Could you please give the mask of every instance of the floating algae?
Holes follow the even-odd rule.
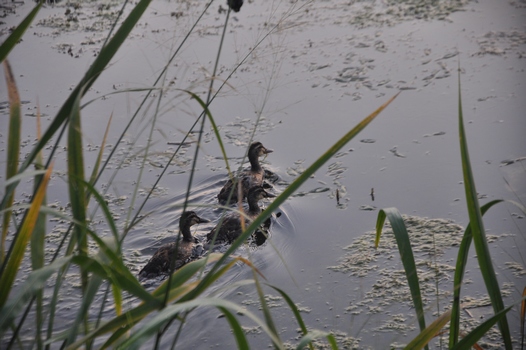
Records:
[[[402,266],[395,238],[390,225],[386,224],[381,236],[378,248],[374,248],[375,234],[374,230],[366,233],[344,248],[347,252],[340,260],[338,265],[327,267],[331,270],[347,274],[351,279],[366,278],[359,283],[362,289],[360,299],[350,300],[350,306],[345,309],[344,313],[353,316],[379,314],[385,317],[384,322],[373,332],[398,332],[404,335],[413,330],[415,320],[412,300],[405,272]],[[452,297],[452,287],[456,256],[454,248],[460,245],[463,235],[464,229],[450,220],[403,216],[413,250],[419,281],[424,309],[434,313],[432,317],[436,317],[437,299],[441,313],[450,308]],[[461,324],[466,333],[478,326],[481,320],[491,316],[493,312],[489,298],[485,293],[481,294],[476,291],[476,297],[461,295],[461,301],[464,311],[461,315]],[[491,348],[500,348],[500,333],[493,329],[478,343]],[[506,268],[516,275],[524,275],[524,267],[516,263],[506,263]],[[512,297],[514,289],[513,283],[502,283],[501,288],[503,297]],[[502,236],[486,235],[488,242],[497,242]],[[469,284],[469,278],[465,278],[465,284]],[[402,310],[406,310],[402,316],[398,313]]]

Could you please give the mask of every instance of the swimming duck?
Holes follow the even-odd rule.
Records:
[[[249,189],[255,186],[262,185],[265,174],[265,170],[261,166],[259,162],[259,157],[273,152],[272,150],[265,148],[261,142],[255,142],[251,144],[248,153],[248,158],[251,165],[250,169],[243,171],[233,182],[231,179],[226,183],[217,196],[220,203],[225,203],[230,198],[230,203],[235,203],[238,199],[237,181],[241,181],[243,198],[247,197]]]
[[[240,214],[233,212],[224,217],[220,227],[215,226],[207,236],[207,241],[212,241],[217,231],[217,235],[215,239],[216,242],[226,242],[230,243],[240,236],[242,232]],[[251,220],[255,219],[262,211],[259,206],[258,201],[264,198],[272,198],[276,196],[267,192],[266,192],[263,186],[253,186],[248,193],[247,200],[249,208],[246,214],[250,219],[246,220],[246,227],[250,224]]]
[[[177,246],[177,242],[172,242],[164,245],[159,248],[148,262],[139,273],[139,278],[151,278],[159,275],[168,273],[170,270],[171,259],[175,259],[175,270],[185,265],[192,254],[192,250],[194,246],[195,240],[190,231],[190,226],[200,223],[207,223],[209,221],[199,217],[194,211],[187,211],[182,213],[179,222],[179,227],[181,231],[182,237]]]

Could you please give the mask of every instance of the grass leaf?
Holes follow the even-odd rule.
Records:
[[[397,244],[408,282],[420,329],[422,331],[426,330],[422,299],[414,256],[411,246],[410,239],[403,219],[399,212],[396,208],[387,208],[380,210],[378,217],[376,229],[376,237],[375,242],[379,242],[379,240],[385,217],[389,219]]]
[[[458,114],[460,147],[462,163],[463,175],[467,206],[473,237],[478,262],[488,294],[490,298],[495,314],[497,314],[504,309],[504,305],[498,282],[492,261],[483,224],[481,212],[479,205],[475,183],[471,166],[463,119],[460,79],[460,68],[459,70]],[[499,327],[503,338],[505,349],[512,350],[511,336],[507,319],[505,315],[499,319]]]
[[[54,262],[40,269],[34,271],[30,273],[27,279],[17,291],[17,293],[11,298],[8,301],[0,310],[0,333],[4,332],[9,327],[11,323],[17,316],[27,302],[45,286],[48,279],[61,268],[70,261],[72,257],[57,258]]]
[[[226,308],[222,307],[218,307],[218,308],[226,318],[232,330],[237,343],[238,349],[250,349],[249,345],[246,338],[243,330],[241,326],[234,315]]]
[[[45,1],[41,0],[35,7],[24,19],[9,36],[0,47],[0,62],[5,60],[9,53],[20,40],[24,33],[30,25],[36,15]]]
[[[232,178],[232,175],[225,149],[217,126],[214,119],[211,114],[208,108],[206,103],[196,94],[188,90],[181,90],[189,94],[200,104],[209,120],[212,126],[212,128],[218,141],[223,157],[225,161],[228,173]]]
[[[235,250],[239,248],[252,232],[260,226],[271,214],[275,210],[284,202],[311,176],[333,156],[383,111],[400,93],[397,93],[380,107],[364,119],[342,137],[289,185],[279,196],[275,198],[263,212],[255,219],[252,222],[240,236],[234,241],[226,252],[212,268],[211,273],[215,272],[221,265]],[[204,287],[208,282],[208,276],[205,276],[200,285],[193,293],[201,293]]]
[[[19,269],[27,244],[28,243],[38,218],[39,211],[46,192],[47,187],[52,171],[52,166],[47,171],[41,183],[32,200],[32,203],[23,220],[20,228],[17,233],[15,241],[12,243],[13,247],[11,255],[6,263],[6,267],[0,277],[0,303],[0,307],[4,306],[6,302],[13,285],[14,280]]]
[[[424,330],[407,345],[404,349],[407,350],[416,350],[421,349],[427,345],[443,328],[451,318],[451,310],[444,313],[433,322]]]
[[[282,290],[274,286],[270,285],[269,286],[277,291],[285,300],[292,311],[295,317],[297,322],[301,329],[304,336],[307,335],[308,331],[304,322],[296,305],[288,295]],[[310,349],[314,349],[312,343],[309,343],[309,345]]]
[[[43,267],[45,263],[45,238],[47,226],[47,217],[45,212],[41,209],[40,213],[39,213],[36,225],[30,241],[31,255],[32,269],[37,270]],[[43,290],[40,290],[36,295],[36,299],[37,305],[35,310],[36,314],[35,321],[37,349],[43,349],[42,329],[44,322],[44,307]],[[39,103],[37,101],[37,139],[41,138],[41,116]],[[35,169],[44,169],[42,152],[39,152],[35,160]],[[36,191],[39,183],[42,181],[42,175],[36,175],[34,181],[34,191]],[[44,197],[42,204],[42,208],[46,206],[46,197]]]
[[[22,172],[33,160],[36,155],[50,140],[69,117],[79,94],[84,94],[96,80],[106,67],[139,20],[152,0],[140,0],[124,21],[110,41],[103,47],[95,60],[76,87],[64,103],[46,131],[27,157],[21,167]]]
[[[260,319],[251,312],[239,305],[223,299],[215,298],[199,298],[194,300],[167,306],[138,330],[128,339],[121,344],[117,349],[137,349],[152,336],[156,334],[164,325],[177,315],[198,307],[215,307],[221,310],[231,310],[234,312],[241,312],[253,321],[266,332],[274,344],[278,344],[279,340],[274,335]]]
[[[3,63],[10,107],[9,128],[8,134],[7,155],[6,179],[9,179],[16,175],[18,168],[20,149],[21,127],[20,98],[12,70],[8,60]],[[5,211],[3,218],[3,223],[0,244],[0,264],[3,263],[5,256],[5,242],[7,237],[11,215],[11,211]],[[6,190],[6,207],[11,207],[14,202],[14,187],[10,194]]]
[[[470,350],[480,338],[486,334],[494,325],[505,317],[507,313],[513,306],[513,304],[497,313],[470,332],[456,344],[450,350]]]
[[[457,257],[454,278],[453,302],[451,310],[452,313],[451,318],[450,326],[449,347],[451,347],[458,342],[460,331],[460,295],[464,274],[466,267],[472,240],[472,236],[471,225],[468,224],[465,230],[459,249]],[[486,211],[494,205],[501,202],[501,200],[494,200],[481,207],[481,214],[484,215]]]

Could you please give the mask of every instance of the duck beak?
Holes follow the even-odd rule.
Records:
[[[274,152],[273,151],[273,150],[265,148],[264,153],[267,154]]]
[[[199,222],[197,223],[209,223],[210,221],[211,220],[204,219],[199,217]]]

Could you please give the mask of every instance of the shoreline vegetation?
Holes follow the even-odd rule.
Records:
[[[211,253],[176,270],[172,269],[167,279],[151,292],[144,288],[123,261],[122,245],[128,233],[141,219],[142,210],[162,177],[184,144],[197,132],[196,144],[200,145],[206,124],[212,127],[228,171],[232,175],[220,130],[216,124],[210,107],[219,92],[236,70],[243,66],[244,60],[221,82],[211,78],[208,93],[203,97],[191,91],[182,91],[202,108],[202,112],[163,168],[162,173],[142,202],[134,196],[129,219],[124,229],[120,229],[105,198],[101,179],[115,150],[104,156],[107,132],[94,164],[86,164],[83,143],[82,113],[84,95],[108,66],[150,4],[150,0],[139,0],[132,5],[125,2],[122,7],[133,6],[124,19],[117,19],[100,52],[44,132],[37,135],[38,140],[26,157],[20,158],[21,113],[19,92],[7,56],[24,35],[44,3],[39,2],[0,46],[0,56],[5,72],[10,107],[5,186],[0,207],[3,218],[0,257],[0,330],[2,348],[34,348],[41,349],[59,346],[66,349],[112,347],[123,349],[138,348],[148,342],[158,349],[163,337],[171,338],[174,349],[186,319],[197,307],[217,308],[228,322],[239,349],[248,349],[250,345],[239,315],[243,315],[260,327],[275,348],[284,350],[288,346],[281,338],[263,290],[263,285],[273,289],[281,295],[293,314],[301,335],[294,347],[314,349],[320,340],[333,349],[345,349],[333,333],[312,328],[303,319],[293,296],[266,282],[255,265],[248,259],[236,256],[235,252],[255,229],[259,226],[311,176],[366,127],[393,102],[400,92],[390,98],[338,140],[284,189],[223,253]],[[526,290],[512,305],[505,305],[492,261],[482,218],[484,212],[504,201],[494,200],[481,206],[479,202],[471,168],[463,118],[459,70],[458,114],[460,150],[470,224],[463,233],[456,262],[451,309],[430,320],[425,318],[418,272],[404,218],[395,207],[379,210],[376,226],[375,246],[381,242],[386,219],[391,226],[403,265],[420,331],[417,337],[407,340],[406,349],[427,348],[430,341],[443,332],[448,335],[447,349],[471,349],[494,325],[498,325],[504,349],[514,348],[506,314],[522,302],[521,322],[525,321],[524,304]],[[493,316],[465,334],[460,323],[462,286],[468,253],[473,244],[478,263],[494,312]],[[261,314],[252,313],[241,305],[207,293],[211,287],[238,262],[253,270],[253,280],[237,282],[253,285],[258,294]],[[47,205],[46,193],[53,176],[55,153],[63,142],[67,145],[67,179],[70,204],[66,213]],[[55,316],[60,304],[59,297],[66,275],[77,275],[80,286],[80,296],[72,322],[65,327]],[[65,220],[69,225],[53,255],[49,256],[45,238],[48,231],[47,222],[53,218]],[[162,89],[158,84],[194,29],[194,25],[165,67],[115,144],[119,143],[152,92],[159,91],[157,99],[162,99]],[[200,147],[196,147],[182,211],[192,207],[189,200]],[[18,185],[30,179],[34,184],[34,191],[27,201],[18,201]],[[97,232],[90,223],[95,211],[102,212],[109,235]],[[216,76],[230,13],[228,8],[212,77]],[[131,295],[139,302],[130,307],[123,302],[124,295]],[[104,302],[98,304],[94,295],[101,289],[105,290]],[[27,328],[35,329],[34,336],[29,343],[23,334]],[[270,28],[259,44],[279,28],[279,23]],[[524,205],[507,200],[525,213]],[[115,314],[109,316],[105,311],[110,305]],[[231,1],[239,12],[240,1]],[[31,264],[31,271],[27,274],[25,264]],[[176,324],[177,332],[166,332]],[[210,2],[203,7],[202,16],[208,9]],[[93,171],[88,178],[85,174],[90,167]],[[49,152],[47,158],[42,155],[44,148]],[[21,211],[23,215],[14,216],[13,211]],[[144,166],[147,155],[140,158]],[[52,293],[44,294],[52,286]]]

